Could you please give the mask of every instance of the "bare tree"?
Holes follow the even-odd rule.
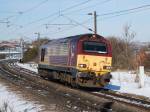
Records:
[[[134,64],[133,65],[133,60],[135,55],[134,48],[135,47],[133,43],[133,40],[136,34],[132,31],[131,30],[131,25],[127,25],[129,24],[125,25],[124,29],[123,30],[123,34],[122,38],[117,37],[113,36],[109,37],[109,39],[112,45],[112,58],[113,56],[112,61],[113,67],[123,69],[127,69],[131,68],[129,69],[133,68]]]
[[[124,48],[123,52],[124,51],[125,62],[124,62],[126,66],[127,67],[131,68],[132,66],[132,60],[134,57],[134,47],[133,40],[135,37],[136,33],[131,30],[131,25],[127,24],[126,24],[123,29],[123,40],[125,45]]]

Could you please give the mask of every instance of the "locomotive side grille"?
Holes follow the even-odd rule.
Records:
[[[50,65],[51,64],[58,65],[56,64],[61,65],[67,65],[68,56],[49,56]]]

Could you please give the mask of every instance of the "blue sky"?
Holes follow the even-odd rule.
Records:
[[[47,37],[51,39],[54,38],[59,38],[74,35],[86,33],[90,33],[89,28],[93,28],[93,21],[92,16],[86,14],[91,12],[96,11],[98,15],[111,12],[129,9],[145,5],[150,5],[150,0],[81,0],[25,0],[0,0],[0,40],[5,40],[19,38],[23,38],[27,40],[35,39],[37,37],[36,32],[40,32],[42,37]],[[122,36],[123,28],[126,24],[130,24],[132,26],[130,30],[136,33],[135,41],[150,41],[150,31],[149,33],[150,25],[150,7],[144,9],[138,10],[134,13],[132,13],[120,16],[111,15],[106,17],[104,16],[98,16],[98,24],[97,22],[98,30],[98,34],[105,36],[105,37],[110,36]],[[46,28],[46,24],[71,24],[69,25],[50,25]],[[78,24],[80,23],[84,23],[84,26]],[[67,8],[69,10],[63,10]],[[10,22],[8,23],[2,23],[4,22]]]

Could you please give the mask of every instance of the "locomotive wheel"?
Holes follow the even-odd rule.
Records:
[[[39,70],[38,72],[40,77],[42,77],[44,80],[46,77],[46,72],[43,70]]]
[[[75,88],[79,88],[79,86],[75,78],[72,78],[71,83],[71,87]]]

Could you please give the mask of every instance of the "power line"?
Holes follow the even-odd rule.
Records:
[[[55,16],[55,15],[60,13],[60,11],[58,11],[56,12],[55,12],[47,16],[34,21],[28,23],[25,25],[30,25],[38,22],[44,20],[53,16]],[[67,11],[71,9],[79,6],[87,3],[93,0],[87,0],[83,2],[81,2],[79,3],[71,6],[62,10],[61,11],[62,12],[63,12]]]
[[[98,16],[102,16],[100,17],[105,16],[114,15],[114,16],[102,18],[105,19],[114,18],[115,17],[124,15],[137,12],[137,10],[144,8],[150,7],[150,5],[144,5],[142,6],[133,8],[124,10],[117,11],[108,13],[106,13],[98,15]],[[75,27],[80,26],[84,27],[84,28],[89,30],[90,29],[83,24],[86,23],[90,20],[91,20],[91,18],[84,22],[85,23],[80,23],[68,17],[63,15],[63,17],[67,18],[67,19],[76,23],[76,25],[72,27],[72,26],[64,30],[60,30],[62,31],[61,32],[66,30],[70,30]],[[60,31],[58,31],[54,33],[60,32]],[[130,12],[133,11],[135,12]]]
[[[101,5],[111,1],[113,0],[105,0],[103,1],[97,1],[100,2],[93,5],[82,8],[76,10],[70,11],[72,12],[65,13],[65,15],[68,14],[75,12],[77,12],[83,10],[92,8],[98,5]]]
[[[7,11],[0,11],[0,13],[12,14],[13,13],[17,13],[19,12]]]
[[[35,21],[33,21],[29,23],[28,23],[22,27],[29,26],[30,25],[38,22],[46,19],[56,15],[57,14],[59,14],[59,16],[55,17],[54,19],[50,20],[50,22],[55,20],[60,16],[61,16],[60,13],[60,11],[58,11],[54,13],[53,13],[50,15],[43,18],[41,18]],[[77,7],[81,5],[83,5],[93,0],[87,0],[83,2],[81,2],[79,3],[71,6],[62,10],[61,11],[62,12],[68,11],[70,9]],[[107,0],[104,2],[108,1],[110,0]],[[86,29],[87,29],[87,28],[85,25]],[[82,26],[84,25],[79,25]],[[79,22],[78,24],[80,24]],[[43,25],[43,24],[42,23],[42,25]],[[88,30],[89,30],[89,29],[88,28]]]
[[[52,35],[57,33],[59,33],[64,31],[69,31],[69,30],[72,30],[74,28],[79,26],[82,26],[78,24],[81,24],[83,25],[94,18],[92,17],[82,22],[82,23],[80,23],[73,26],[70,26],[71,27],[65,28],[66,29],[60,30],[55,32],[53,32],[53,34],[47,33],[41,35],[48,35],[48,34]],[[89,30],[90,28],[88,28],[88,29],[87,28],[84,28],[87,29],[88,31],[91,31],[91,30]],[[92,32],[93,32],[93,31]]]
[[[104,19],[102,20],[106,19],[104,20],[109,19],[121,16],[130,14],[135,13],[137,13],[145,10],[149,10],[150,8],[146,9],[139,10],[137,11],[138,10],[135,11],[123,13],[118,14],[107,17],[101,18],[99,19]]]
[[[49,21],[52,22],[57,20],[59,16],[57,16],[53,18]],[[43,24],[38,25],[38,27],[41,27],[46,24],[49,24],[50,23],[47,23]],[[22,26],[22,28],[25,28],[25,26]],[[37,28],[37,26],[36,26],[33,27]],[[24,33],[25,34],[27,31],[24,32]],[[46,29],[48,29],[47,27]],[[26,27],[27,27],[27,26],[26,25]],[[17,31],[17,28],[16,29]]]
[[[94,31],[83,24],[80,23],[76,21],[75,20],[63,15],[62,14],[63,17],[71,21],[72,21],[78,25],[82,26],[84,28],[89,30],[93,32]]]
[[[90,1],[89,0],[86,1],[78,4],[78,5],[82,5]],[[105,0],[103,2],[101,2],[102,4],[112,0]],[[59,11],[59,16],[56,17],[57,19],[58,17],[61,16],[61,11]],[[70,12],[69,13],[72,13],[72,12],[78,11],[78,10],[75,10]],[[50,22],[53,21],[53,19],[52,20],[50,20]],[[54,18],[54,20],[57,20]],[[66,15],[66,13],[64,15]],[[85,7],[88,8],[88,7]],[[66,9],[64,11],[66,10],[67,11]],[[98,5],[98,4],[97,4]],[[75,5],[76,6],[76,5]],[[72,7],[73,8],[73,7]],[[80,9],[79,9],[80,10]],[[67,14],[68,14],[68,13]],[[48,24],[48,23],[47,24]]]
[[[150,7],[150,5],[143,5],[138,7],[137,7],[124,10],[117,11],[108,13],[106,13],[98,15],[99,16],[105,16],[117,14],[122,13],[133,11],[141,9]]]
[[[49,26],[68,26],[73,25],[75,24],[67,23],[57,23],[53,24],[44,24],[46,28],[47,30]]]
[[[0,23],[9,23],[6,21],[0,21]]]
[[[83,5],[93,0],[87,0],[83,2],[81,2],[79,3],[71,6],[62,10],[61,11],[61,12],[68,11],[70,9],[74,8],[75,7],[79,7],[77,6]],[[29,23],[27,23],[27,24],[21,27],[25,27],[24,26],[33,24],[40,21],[44,20],[57,14],[58,13],[60,13],[60,11],[58,11],[46,17],[41,18],[35,21],[33,21]]]
[[[137,7],[124,10],[116,11],[114,12],[104,13],[97,16],[101,17],[105,17],[102,19],[107,19],[119,16],[124,15],[130,14],[131,13],[135,13],[140,11],[147,10],[150,6],[150,5],[144,5]],[[82,24],[66,16],[65,17],[66,18],[71,21],[73,21],[78,25],[76,26],[81,26],[89,30],[89,28]],[[107,16],[111,16],[112,17],[107,17]],[[71,28],[77,27],[75,26]],[[58,11],[57,13],[59,13]],[[62,16],[64,17],[64,15]],[[70,27],[69,29],[71,29]]]
[[[74,24],[72,27],[72,25],[64,29],[59,29],[59,31],[51,32],[47,33],[43,33],[40,35],[50,35],[48,34],[52,35],[58,33],[65,31],[68,31],[76,27],[81,26],[77,24]],[[90,19],[91,21],[93,17],[90,18],[80,23],[80,24],[84,24],[83,25],[89,21]],[[26,32],[22,33],[25,34],[25,33]],[[88,30],[89,32],[89,29]],[[51,34],[51,33],[52,33],[53,34]]]
[[[149,10],[150,8],[149,9],[150,5],[145,5],[137,7],[124,10],[117,11],[103,14],[97,15],[100,17],[100,16],[103,17],[104,15],[104,18],[100,18],[101,19],[105,20],[106,19],[110,19],[116,17],[125,15],[133,13],[137,13],[137,12],[145,10]],[[61,32],[67,30],[72,30],[70,29],[74,28],[78,26],[81,26],[89,30],[89,28],[88,28],[84,25],[83,24],[87,23],[90,19],[91,21],[91,18],[87,20],[82,23],[78,23],[77,21],[78,24],[76,26],[70,27],[67,29],[61,31]],[[71,20],[75,22],[76,22],[76,21],[69,18]],[[110,15],[113,15],[109,17],[106,17]],[[56,31],[55,33],[57,33]],[[148,9],[145,9],[146,8]]]
[[[63,23],[59,23],[61,24],[57,23],[55,24],[44,24],[47,25],[65,25],[63,26],[68,25],[73,25],[75,24]]]
[[[18,17],[22,15],[23,14],[27,13],[34,10],[47,2],[49,0],[43,0],[43,1],[32,7],[26,10],[22,11],[16,12],[17,14],[9,16],[3,19],[7,19],[7,20],[11,18],[15,17],[19,16]]]
[[[36,9],[42,5],[49,1],[50,0],[45,0],[36,5],[22,12],[25,13],[32,11]]]
[[[73,8],[77,7],[81,5],[87,4],[89,2],[93,0],[87,0],[83,2],[81,2],[79,3],[74,5],[62,10],[62,12],[67,11]]]

